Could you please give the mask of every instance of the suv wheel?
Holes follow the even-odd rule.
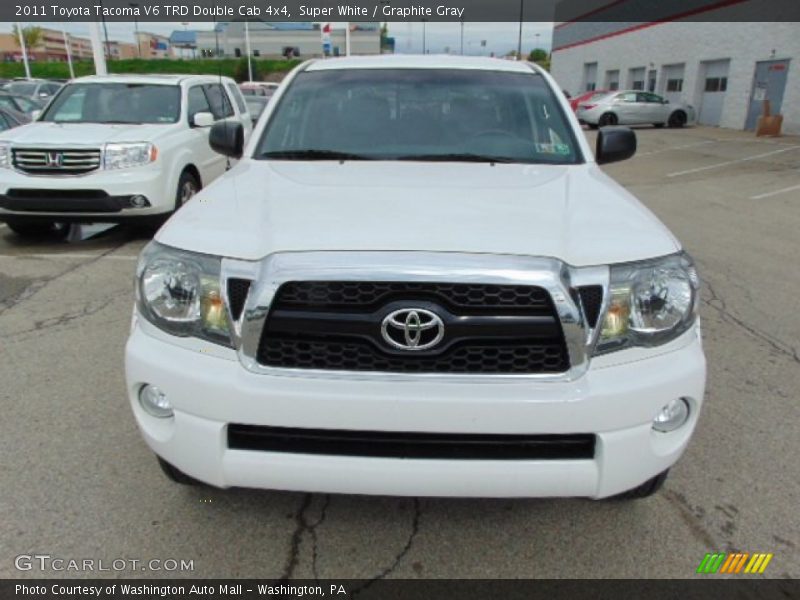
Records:
[[[175,204],[175,212],[179,209],[195,195],[201,188],[200,184],[192,173],[188,171],[183,171],[179,180],[177,188]]]
[[[608,499],[615,500],[628,500],[645,498],[651,496],[660,490],[667,478],[670,469],[668,469],[663,472],[635,488],[611,497]]]
[[[196,486],[201,485],[201,482],[187,475],[157,455],[158,463],[164,474],[173,482],[184,485]]]
[[[48,238],[61,240],[66,238],[69,233],[70,226],[66,223],[51,221],[21,221],[9,220],[6,224],[13,232],[22,237],[27,238]]]

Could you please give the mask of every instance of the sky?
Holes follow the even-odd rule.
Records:
[[[519,23],[464,23],[464,53],[487,55],[492,52],[501,56],[518,47]],[[453,53],[460,53],[460,23],[426,23],[425,28],[426,50],[431,53],[444,53],[448,50]],[[423,49],[423,23],[389,23],[389,34],[396,39],[396,53],[421,53]],[[525,22],[523,26],[523,51],[527,53],[536,46],[550,50],[552,34],[552,22]],[[185,24],[178,22],[139,23],[140,30],[165,35],[177,29],[211,29],[214,24],[207,22],[189,22]],[[107,24],[109,40],[133,42],[134,23],[110,22]],[[65,28],[69,34],[89,37],[89,23],[39,23],[38,25],[55,29]],[[13,23],[3,22],[0,26],[0,31],[10,31]],[[335,29],[344,24],[334,24]],[[487,46],[480,45],[484,39]]]

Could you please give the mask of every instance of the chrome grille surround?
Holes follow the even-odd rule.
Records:
[[[231,278],[249,279],[253,281],[242,312],[238,319],[229,314],[232,324],[232,338],[241,364],[250,372],[270,375],[312,378],[380,380],[492,381],[571,381],[579,378],[588,370],[591,354],[599,336],[599,327],[592,328],[588,323],[578,296],[570,291],[584,285],[600,285],[608,291],[610,270],[607,266],[573,267],[554,258],[438,252],[383,251],[379,252],[332,251],[328,252],[290,252],[273,254],[260,261],[248,261],[224,258],[222,262],[221,289],[229,307],[226,281]],[[262,333],[276,292],[282,284],[291,281],[402,281],[528,285],[542,287],[550,294],[563,330],[571,366],[565,373],[495,374],[399,373],[278,368],[262,366],[256,358]],[[605,313],[609,294],[605,293],[600,315]]]
[[[102,150],[98,148],[64,147],[22,147],[14,146],[11,151],[13,167],[18,171],[28,174],[37,175],[80,175],[89,173],[100,169],[102,164]]]

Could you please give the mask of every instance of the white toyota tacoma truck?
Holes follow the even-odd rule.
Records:
[[[79,78],[63,87],[34,123],[0,133],[0,220],[21,236],[66,234],[68,222],[103,222],[162,221],[183,204],[200,189],[224,173],[228,160],[209,148],[208,137],[211,126],[219,121],[242,125],[245,137],[253,127],[243,97],[232,79],[213,76],[151,75],[111,75]]]
[[[438,496],[526,496],[643,497],[656,491],[689,442],[702,406],[706,373],[698,317],[698,277],[690,257],[660,221],[598,167],[631,156],[637,147],[634,132],[622,127],[601,129],[594,155],[560,90],[547,73],[529,64],[478,58],[392,56],[309,61],[297,68],[277,93],[246,146],[241,131],[220,124],[211,128],[210,145],[240,162],[171,218],[141,254],[136,276],[136,307],[126,351],[127,393],[140,430],[168,476],[177,482],[319,492]]]

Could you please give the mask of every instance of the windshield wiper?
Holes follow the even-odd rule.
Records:
[[[397,157],[397,160],[408,161],[439,162],[469,162],[492,163],[512,163],[521,162],[511,158],[505,157],[467,153],[451,153],[449,154],[435,154],[413,155],[408,155]]]
[[[265,152],[260,154],[257,158],[263,159],[294,160],[354,160],[374,160],[373,158],[358,154],[331,150],[309,149],[297,149],[295,150],[286,150]]]

